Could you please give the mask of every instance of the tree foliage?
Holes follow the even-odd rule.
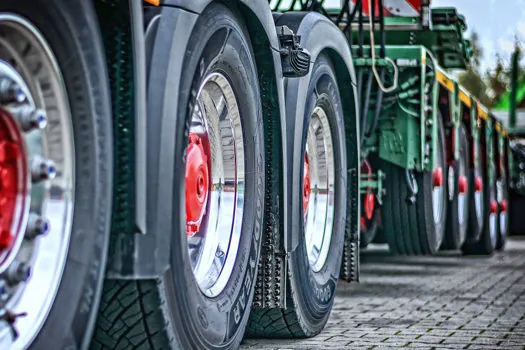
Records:
[[[488,107],[493,107],[499,100],[503,96],[510,90],[511,70],[511,61],[506,62],[499,54],[496,58],[496,63],[494,67],[485,72],[481,72],[480,64],[483,57],[483,51],[479,41],[479,37],[477,33],[473,32],[470,37],[473,53],[471,61],[467,69],[458,76],[459,83],[465,87],[471,93],[482,103]],[[519,81],[525,81],[525,71],[524,67],[520,67],[519,75]],[[515,45],[515,50],[521,50],[521,45],[519,40],[516,36]]]

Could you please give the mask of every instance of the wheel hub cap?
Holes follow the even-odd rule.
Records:
[[[305,151],[304,164],[303,186],[303,211],[304,215],[306,215],[308,207],[311,190],[310,170],[308,154]]]
[[[490,203],[490,214],[496,214],[498,210],[498,206],[497,201],[493,200]]]
[[[483,189],[483,182],[481,177],[480,176],[476,176],[475,179],[475,191],[478,192],[482,191]]]
[[[468,181],[466,176],[460,176],[458,182],[458,192],[461,194],[465,194],[467,191],[468,185]]]
[[[20,233],[18,229],[12,227],[16,220],[16,213],[20,211],[20,200],[26,196],[27,190],[25,185],[28,181],[27,176],[27,167],[23,141],[22,137],[11,115],[4,110],[0,109],[0,257],[5,257],[13,246],[16,236]]]
[[[195,133],[190,133],[187,154],[185,179],[186,183],[186,231],[188,236],[194,236],[199,230],[204,215],[208,197],[209,187],[208,157],[205,151],[200,137]]]
[[[506,212],[508,208],[508,204],[507,200],[502,200],[500,204],[500,211],[502,212]]]
[[[441,167],[436,167],[438,168],[435,168],[432,175],[433,181],[433,186],[436,187],[442,187],[443,183],[443,172]]]

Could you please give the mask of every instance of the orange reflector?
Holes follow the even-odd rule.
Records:
[[[145,2],[155,6],[159,6],[160,4],[160,0],[144,0]]]

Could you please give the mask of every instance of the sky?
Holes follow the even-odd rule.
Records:
[[[456,7],[460,13],[465,16],[468,28],[467,35],[468,37],[473,29],[478,33],[484,56],[482,63],[482,72],[494,66],[496,61],[496,54],[499,53],[506,61],[510,61],[510,55],[514,47],[514,38],[516,34],[521,38],[522,47],[525,47],[525,0],[431,0],[431,7]]]

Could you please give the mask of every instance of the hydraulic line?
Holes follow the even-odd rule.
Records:
[[[362,3],[360,0],[359,5],[359,10],[358,8],[359,13],[359,17],[358,24],[359,24],[358,31],[358,52],[357,56],[359,57],[363,57],[363,48],[364,38],[363,17],[363,12]]]
[[[383,84],[376,67],[375,43],[374,32],[374,22],[373,13],[375,5],[373,1],[369,1],[369,12],[370,14],[369,19],[370,31],[369,29],[370,37],[370,43],[372,63],[372,70],[373,72],[379,87],[382,90],[386,93],[392,92],[396,90],[398,86],[398,80],[399,70],[396,64],[391,58],[387,57],[383,58],[391,64],[394,70],[394,81],[391,87],[386,88]]]
[[[373,72],[370,71],[368,74],[367,84],[366,91],[364,95],[364,99],[363,106],[361,114],[361,144],[363,143],[364,139],[365,131],[367,127],[368,117],[368,110],[369,106],[370,98],[373,82]]]
[[[378,121],[381,113],[383,109],[383,100],[384,94],[383,90],[380,89],[378,92],[375,104],[375,112],[373,117],[372,122],[365,134],[365,137],[370,137],[375,131],[377,127]],[[381,70],[381,77],[382,81],[385,77],[386,69],[384,66]]]
[[[386,34],[384,26],[384,15],[383,0],[379,0],[378,2],[379,12],[379,22],[380,28],[381,40],[380,57],[384,59],[386,55],[386,51],[385,47],[386,43]]]

